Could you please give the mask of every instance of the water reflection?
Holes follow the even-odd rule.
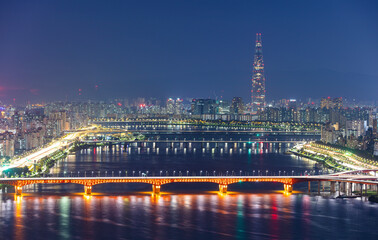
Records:
[[[23,205],[22,201],[23,197],[21,196],[16,196],[15,194],[14,199],[15,197],[14,204],[15,202],[14,208],[15,206],[14,217],[14,231],[13,235],[16,240],[19,240],[24,239],[24,224],[23,209]]]
[[[242,194],[192,194],[134,195],[112,196],[79,196],[75,195],[61,196],[43,196],[32,194],[12,199],[10,194],[4,194],[1,203],[0,219],[2,220],[0,234],[5,239],[34,239],[47,238],[70,239],[105,239],[109,238],[120,239],[170,239],[180,237],[180,239],[247,239],[251,238],[268,239],[276,238],[285,239],[320,239],[343,238],[347,239],[376,238],[378,233],[375,227],[378,210],[378,206],[355,199],[346,200],[321,198],[298,194],[286,196],[279,193],[259,194]],[[344,229],[336,232],[335,229]]]

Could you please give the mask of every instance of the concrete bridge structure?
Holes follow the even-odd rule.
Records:
[[[320,192],[321,182],[330,182],[332,192],[336,192],[336,183],[340,189],[344,188],[344,192],[352,194],[353,184],[356,190],[358,186],[362,196],[362,190],[373,184],[378,192],[378,183],[377,170],[368,170],[351,171],[326,175],[304,176],[154,176],[120,177],[58,177],[36,178],[0,178],[0,184],[5,184],[14,186],[16,195],[21,195],[23,186],[34,184],[58,184],[71,183],[83,185],[85,194],[91,194],[93,185],[108,183],[146,183],[152,185],[152,193],[159,194],[161,190],[161,186],[170,183],[197,183],[201,182],[214,183],[219,185],[219,190],[222,194],[227,192],[228,185],[240,182],[274,182],[283,184],[284,192],[289,193],[293,192],[293,185],[302,182],[308,182],[310,190],[310,182],[318,182],[318,192]]]

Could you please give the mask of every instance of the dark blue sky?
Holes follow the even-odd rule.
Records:
[[[227,97],[240,96],[249,100],[255,36],[257,32],[262,32],[267,83],[267,95],[269,99],[339,96],[378,100],[378,1],[329,1],[223,1],[219,0],[209,1],[93,1],[12,1],[0,0],[0,99],[5,100],[16,98],[18,102],[25,101],[71,99],[77,98],[78,88],[82,89],[83,97],[97,96],[103,98],[150,96],[155,97]],[[98,92],[94,93],[95,85],[98,85]]]

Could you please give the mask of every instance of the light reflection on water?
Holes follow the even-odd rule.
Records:
[[[230,185],[228,194],[219,194],[217,185],[208,183],[196,184],[168,184],[163,186],[162,195],[151,195],[151,186],[147,184],[103,184],[94,186],[92,196],[83,196],[83,186],[72,184],[63,185],[57,184],[36,185],[24,187],[24,195],[20,197],[4,193],[0,195],[0,239],[178,239],[274,239],[377,239],[378,231],[376,227],[378,212],[378,204],[371,204],[361,199],[330,199],[305,195],[300,191],[306,191],[307,185],[296,184],[292,195],[282,194],[283,185],[278,183],[241,183]],[[170,147],[167,155],[162,147],[160,153],[153,149],[149,151],[144,147],[138,152],[137,148],[131,148],[130,152],[117,147],[97,151],[93,149],[83,150],[61,162],[53,169],[54,173],[85,171],[90,175],[92,171],[116,171],[149,170],[157,173],[161,170],[192,171],[208,170],[227,171],[252,170],[287,171],[302,171],[316,169],[315,162],[305,159],[282,154],[284,149],[271,144],[264,144],[268,147],[262,151],[258,149],[236,151],[232,154],[222,154],[219,149],[214,155],[207,149],[203,155],[198,147],[197,154],[188,148],[185,154],[179,146],[176,154]]]
[[[288,196],[278,193],[246,194],[241,193],[221,195],[210,193],[201,194],[174,194],[152,195],[143,194],[115,196],[109,195],[97,195],[91,196],[75,195],[53,196],[47,195],[29,194],[14,198],[12,194],[3,194],[0,206],[0,216],[1,222],[0,235],[6,239],[39,239],[43,238],[72,239],[166,239],[178,238],[183,239],[248,239],[252,238],[265,239],[342,239],[372,239],[378,237],[378,232],[375,227],[378,214],[378,206],[358,199],[341,200],[297,194]]]

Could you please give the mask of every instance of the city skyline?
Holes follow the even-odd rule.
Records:
[[[378,0],[312,0],[270,0],[192,0],[188,1],[166,0],[117,0],[109,1],[93,0],[34,0],[0,1],[0,239],[36,240],[45,239],[199,239],[377,239],[378,193],[378,44]]]
[[[253,59],[255,32],[262,32],[266,49],[264,54],[269,63],[266,72],[268,94],[266,99],[295,98],[319,98],[325,96],[340,96],[365,100],[376,100],[374,90],[377,86],[378,73],[374,63],[378,61],[378,50],[375,44],[378,40],[377,13],[372,9],[377,9],[377,3],[373,1],[358,3],[354,1],[305,3],[294,1],[290,4],[278,3],[274,5],[255,1],[245,1],[238,5],[232,5],[226,1],[221,1],[216,5],[204,2],[201,7],[195,2],[182,5],[168,1],[158,4],[149,2],[149,9],[138,3],[126,4],[119,2],[104,6],[102,2],[91,2],[90,6],[84,2],[74,3],[55,3],[42,1],[38,6],[30,3],[2,3],[0,10],[3,17],[0,26],[0,31],[4,37],[0,41],[0,100],[20,103],[72,99],[77,99],[80,93],[86,99],[106,99],[124,97],[156,97],[165,98],[170,96],[231,99],[236,96],[248,100]],[[168,5],[171,13],[167,12]]]

